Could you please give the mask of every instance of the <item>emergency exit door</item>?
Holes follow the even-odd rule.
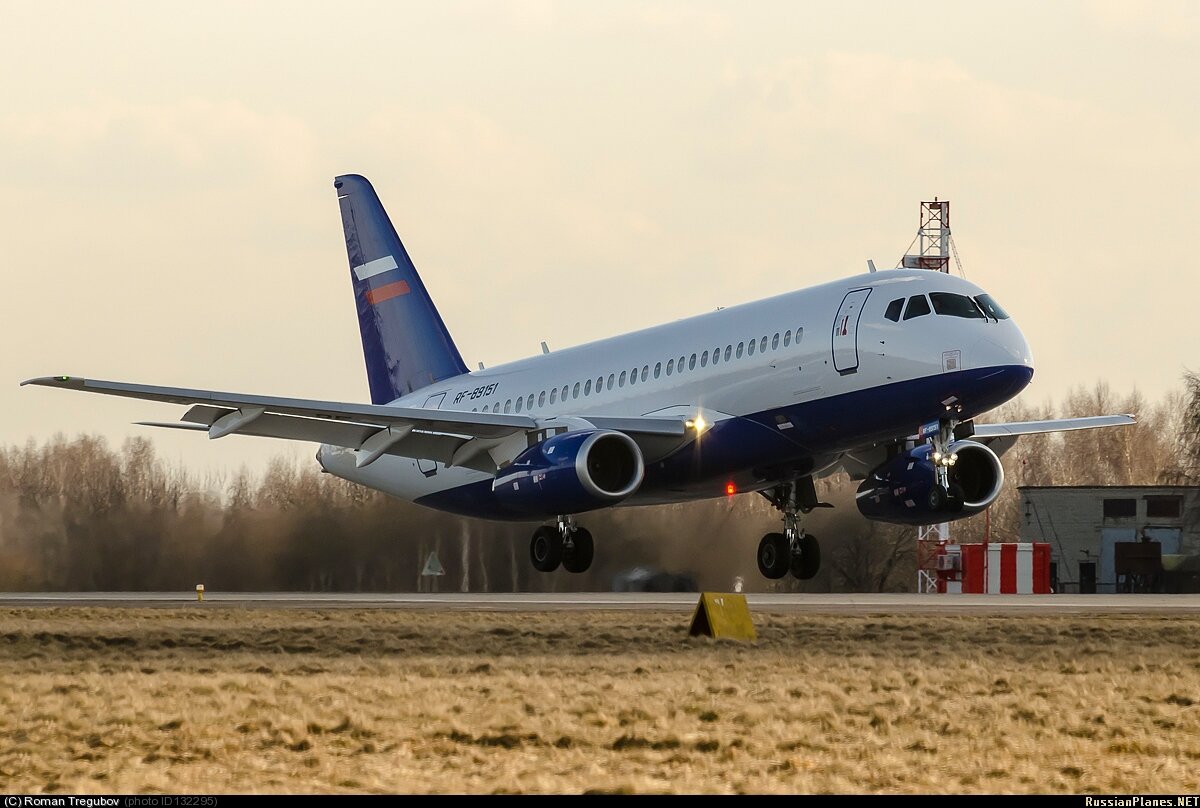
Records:
[[[839,308],[833,325],[832,348],[834,367],[842,375],[855,374],[859,365],[857,342],[857,331],[862,310],[871,291],[870,289],[859,289],[847,293]]]

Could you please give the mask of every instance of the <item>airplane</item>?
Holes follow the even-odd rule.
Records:
[[[857,508],[868,520],[930,526],[983,512],[999,496],[1005,477],[999,457],[1020,435],[1133,424],[1132,415],[1115,415],[1004,424],[976,424],[974,419],[1018,395],[1035,373],[1030,348],[1012,317],[982,288],[962,278],[929,269],[876,270],[832,282],[553,352],[470,372],[369,180],[349,173],[335,178],[371,400],[363,404],[208,391],[52,375],[22,383],[188,405],[180,422],[138,422],[144,425],[205,431],[212,439],[238,434],[320,443],[315,459],[325,472],[425,506],[470,517],[539,522],[530,542],[530,562],[539,571],[585,572],[594,558],[594,540],[577,515],[603,508],[682,502],[753,492],[763,495],[781,514],[783,529],[761,537],[756,560],[767,579],[814,577],[820,567],[820,543],[804,529],[802,517],[820,506],[813,479],[842,469],[858,482]]]

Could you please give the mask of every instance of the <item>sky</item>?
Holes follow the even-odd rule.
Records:
[[[371,178],[468,364],[493,364],[602,337],[859,273],[868,259],[892,267],[914,237],[921,199],[950,199],[955,240],[968,278],[988,289],[1016,319],[1033,347],[1037,373],[1024,398],[1038,404],[1100,380],[1154,399],[1178,387],[1183,369],[1199,367],[1194,331],[1200,284],[1192,265],[1200,213],[1200,5],[1189,0],[973,3],[659,2],[177,2],[31,3],[0,0],[5,46],[0,52],[0,411],[0,445],[88,431],[112,440],[151,434],[164,457],[208,474],[245,465],[260,470],[272,455],[308,456],[314,447],[253,438],[222,439],[131,426],[135,420],[177,420],[182,407],[16,386],[24,378],[52,374],[349,401],[369,399],[332,177],[353,171]]]

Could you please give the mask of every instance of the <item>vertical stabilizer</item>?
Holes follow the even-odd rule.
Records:
[[[337,177],[334,184],[337,189],[372,403],[384,404],[420,388],[468,372],[460,354],[371,184],[364,177],[350,174]]]

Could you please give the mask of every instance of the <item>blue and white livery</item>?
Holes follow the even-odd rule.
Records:
[[[1017,435],[1133,423],[1129,415],[976,426],[973,419],[1018,395],[1034,375],[1031,351],[1015,322],[981,287],[939,271],[898,269],[874,272],[478,371],[469,371],[369,181],[347,174],[335,179],[372,403],[355,404],[150,386],[61,376],[29,380],[33,384],[190,405],[181,422],[153,425],[206,431],[212,439],[235,433],[320,443],[316,458],[325,471],[422,505],[472,517],[544,522],[531,539],[531,562],[540,570],[585,571],[593,558],[593,538],[574,516],[605,507],[669,503],[759,491],[781,511],[785,529],[762,538],[757,557],[765,576],[812,578],[819,566],[819,544],[801,528],[800,516],[818,506],[812,478],[842,468],[859,481],[858,509],[871,520],[930,525],[979,513],[997,498],[1004,480],[998,457]]]

